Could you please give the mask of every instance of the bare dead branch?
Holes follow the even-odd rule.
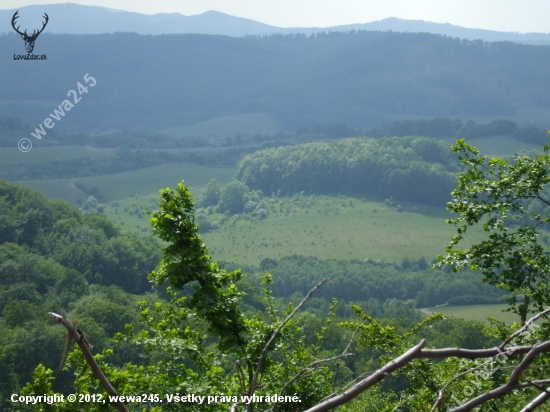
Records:
[[[68,331],[67,333],[63,351],[61,360],[57,371],[55,375],[55,378],[57,378],[61,372],[69,351],[72,340],[72,336],[70,332]]]
[[[342,388],[337,391],[335,391],[328,395],[320,401],[320,403],[330,398],[331,398],[339,392],[344,391],[348,388],[352,386],[357,382],[360,381],[367,376],[371,375],[377,371],[376,370],[372,371],[366,372],[362,374],[355,379],[351,381]]]
[[[349,350],[355,337],[356,332],[354,331],[345,349],[342,354],[343,355],[347,353],[348,353]]]
[[[305,373],[305,372],[313,370],[317,366],[324,363],[328,363],[345,357],[355,356],[355,354],[347,354],[343,353],[345,354],[340,355],[330,358],[318,360],[312,362],[302,369],[291,379],[285,384],[279,393],[279,395],[282,395],[288,386],[289,386]]]
[[[341,363],[336,363],[336,370],[334,374],[332,387],[332,391],[335,392],[335,390],[336,382],[339,370],[340,364]]]
[[[512,334],[509,338],[504,341],[500,347],[502,349],[518,336],[520,335],[528,328],[537,320],[543,316],[549,313],[550,313],[550,308],[547,309],[537,314],[528,320],[519,330]]]
[[[530,381],[523,383],[519,383],[519,379],[539,354],[550,352],[550,341],[534,346],[506,347],[513,339],[521,334],[536,320],[550,312],[549,308],[531,318],[523,327],[508,338],[498,347],[479,350],[474,350],[455,348],[433,349],[423,349],[425,341],[405,353],[382,368],[369,373],[369,377],[361,380],[350,389],[346,390],[353,383],[362,378],[365,374],[346,386],[339,396],[335,396],[337,392],[332,393],[315,406],[305,412],[324,412],[348,402],[395,370],[399,369],[416,359],[437,359],[453,357],[473,360],[487,358],[493,358],[500,355],[509,356],[528,354],[523,360],[515,367],[507,384],[492,391],[488,392],[473,400],[452,410],[452,412],[466,411],[496,397],[501,396],[515,389],[534,386],[540,389],[540,385],[544,385],[546,381]],[[492,361],[491,359],[481,365],[477,366],[454,377],[440,391],[437,399],[430,412],[434,412],[443,400],[445,391],[454,381],[471,372],[481,368]],[[540,396],[531,403],[535,406],[541,404],[550,397],[550,393],[543,392]],[[390,373],[386,368],[390,363],[393,368]],[[473,404],[474,400],[478,403]]]
[[[538,408],[541,405],[547,401],[550,397],[550,391],[549,393],[550,388],[548,388],[544,391],[523,408],[520,412],[531,412]]]
[[[468,411],[488,401],[504,395],[516,389],[529,386],[533,386],[533,382],[520,384],[519,379],[522,374],[540,353],[549,352],[550,350],[550,341],[546,341],[539,345],[535,346],[515,368],[512,373],[507,383],[501,386],[483,394],[451,410],[450,412],[463,412]],[[542,382],[535,382],[536,384],[540,384]]]
[[[542,392],[546,392],[546,393],[550,394],[550,392],[545,388],[535,381],[527,380],[525,381],[530,384],[531,384],[536,388]]]
[[[83,334],[65,317],[49,311],[49,315],[54,319],[64,325],[70,334],[82,351],[95,376],[97,377],[108,394],[112,396],[118,397],[118,394],[107,378],[103,373],[94,358],[89,349],[90,345],[86,340]],[[126,406],[121,402],[117,400],[115,404],[118,410],[122,412],[128,412]]]
[[[336,377],[338,370],[337,368],[333,382],[333,389],[332,393],[327,396],[320,401],[321,402],[332,397],[338,393],[339,391],[344,390],[348,387],[353,385],[357,381],[358,381],[368,374],[363,374],[357,378],[346,385],[343,389],[335,390],[334,385],[336,381]],[[338,359],[342,357],[349,356],[356,356],[353,354],[347,354],[355,338],[356,332],[353,333],[346,347],[340,356],[339,356],[324,360],[327,362]],[[299,374],[304,373],[309,368],[311,364],[310,364],[288,382],[285,385],[279,394],[282,395],[285,389],[294,381],[299,377]],[[274,407],[267,412],[272,412],[276,409]],[[337,367],[339,366],[337,363]]]
[[[241,387],[242,394],[244,395],[246,394],[245,383],[244,373],[243,373],[241,365],[239,360],[236,360],[236,367],[238,374],[238,376]]]
[[[430,411],[431,412],[435,412],[437,408],[441,403],[443,401],[445,392],[450,385],[455,381],[468,374],[484,367],[488,365],[493,360],[491,357],[491,359],[481,365],[478,366],[467,370],[462,373],[459,374],[454,377],[439,391],[438,396],[438,397],[435,402]]]
[[[251,385],[249,391],[249,396],[253,395],[255,390],[257,387],[257,380],[259,375],[261,371],[266,357],[270,347],[280,332],[289,321],[293,318],[296,313],[306,302],[318,288],[328,281],[328,279],[324,279],[312,288],[309,292],[304,298],[296,307],[285,319],[273,333],[263,349],[257,364],[256,370],[251,380]]]
[[[363,392],[382,380],[393,372],[401,368],[412,361],[413,359],[417,358],[420,352],[427,342],[423,339],[419,344],[410,349],[397,358],[391,361],[368,377],[358,383],[348,390],[339,395],[320,403],[305,411],[306,412],[325,412],[348,402]]]
[[[500,354],[506,354],[507,356],[525,354],[530,352],[533,348],[533,346],[520,346],[506,349],[506,353],[498,347],[479,350],[474,350],[455,348],[433,349],[423,349],[417,358],[444,358],[453,357],[473,360],[485,358],[494,357]]]
[[[519,381],[519,379],[523,373],[540,353],[550,352],[550,341],[548,341],[534,347],[525,357],[513,371],[510,377],[509,382],[512,384],[517,384]]]

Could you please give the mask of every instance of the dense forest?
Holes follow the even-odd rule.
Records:
[[[501,119],[485,124],[480,124],[472,120],[470,120],[464,123],[461,119],[435,118],[433,119],[396,121],[390,125],[377,129],[365,131],[365,135],[372,137],[401,136],[422,136],[436,138],[447,138],[449,137],[471,139],[493,136],[509,135],[521,141],[543,146],[548,140],[547,129],[533,126],[527,126],[521,127],[515,122],[509,120]],[[354,135],[350,134],[342,137],[350,137]]]
[[[0,63],[4,81],[0,86],[3,114],[23,116],[25,120],[38,125],[61,103],[86,73],[97,79],[97,85],[82,96],[82,102],[61,120],[55,129],[76,132],[119,129],[143,131],[194,123],[227,115],[264,112],[272,114],[285,131],[317,124],[345,124],[354,128],[380,127],[404,116],[445,117],[493,116],[510,117],[519,109],[550,106],[547,81],[550,64],[550,48],[502,42],[489,43],[456,39],[433,34],[351,31],[347,33],[320,33],[313,35],[279,35],[237,38],[208,35],[175,35],[153,36],[119,33],[107,35],[41,35],[40,46],[48,56],[48,60],[33,66],[33,76],[12,61],[4,60]],[[18,51],[21,41],[16,34],[0,35],[0,49]]]
[[[277,193],[290,194],[301,192],[323,194],[350,194],[360,196],[373,196],[433,204],[444,204],[457,181],[452,173],[458,171],[458,166],[450,151],[446,145],[433,139],[417,137],[407,138],[384,138],[380,139],[362,138],[313,143],[268,149],[245,156],[238,166],[236,177],[251,189],[260,190],[265,194]]]
[[[158,244],[150,239],[142,239],[134,235],[124,233],[100,214],[82,214],[78,208],[61,201],[51,201],[39,192],[0,180],[0,313],[2,313],[0,347],[0,361],[4,371],[0,379],[0,409],[5,410],[9,394],[31,379],[34,368],[40,363],[53,364],[59,361],[61,332],[47,321],[46,312],[66,310],[76,318],[101,351],[114,333],[124,329],[124,324],[137,320],[139,314],[134,310],[136,298],[129,294],[141,294],[153,291],[146,275],[158,264],[160,253]],[[137,355],[129,347],[126,360]],[[66,380],[62,379],[60,384],[67,385]]]
[[[549,398],[550,298],[547,289],[550,277],[550,133],[543,129],[550,106],[550,47],[459,39],[431,33],[354,31],[233,37],[197,34],[141,35],[121,32],[95,35],[42,34],[34,52],[49,56],[39,62],[0,60],[0,344],[0,410],[9,412],[138,411],[145,412],[328,412],[533,410]],[[489,303],[510,313],[481,323],[453,317],[472,309],[484,314]],[[0,49],[22,54],[22,40],[13,32],[0,34]],[[53,394],[84,394],[78,403],[46,401]],[[465,141],[473,141],[484,150],[503,146],[487,157]],[[42,397],[30,406],[19,396]],[[33,152],[18,144],[30,138]],[[538,311],[537,325],[527,320]],[[138,398],[111,399],[112,394]]]
[[[160,244],[152,239],[125,234],[102,214],[84,212],[66,202],[49,200],[37,192],[0,179],[0,332],[0,362],[5,366],[0,383],[0,400],[3,410],[10,410],[9,394],[19,391],[31,379],[33,371],[40,363],[54,369],[59,361],[64,337],[61,329],[47,319],[46,312],[66,310],[71,319],[77,322],[98,353],[109,346],[118,348],[110,359],[111,364],[121,366],[126,362],[145,364],[159,358],[159,354],[149,353],[137,344],[113,339],[117,332],[125,332],[125,325],[134,324],[136,333],[142,329],[139,312],[144,310],[142,300],[164,302],[169,296],[160,288],[153,287],[147,277],[161,259]],[[478,276],[466,273],[455,276],[442,271],[430,273],[425,259],[404,259],[400,265],[388,265],[381,262],[336,261],[324,262],[309,258],[294,256],[279,260],[265,259],[259,267],[243,267],[250,275],[239,282],[239,287],[246,293],[241,306],[248,313],[266,313],[261,281],[264,269],[273,272],[273,304],[282,311],[288,302],[297,303],[318,278],[330,274],[331,280],[326,289],[307,304],[305,314],[296,322],[309,326],[304,329],[306,342],[314,342],[314,326],[330,311],[331,299],[335,296],[343,302],[337,310],[339,318],[344,319],[354,315],[347,302],[357,303],[369,314],[405,329],[420,318],[414,308],[436,303],[443,303],[459,293],[464,303],[496,302],[506,298],[501,292],[482,284]],[[491,340],[481,334],[479,328],[470,322],[456,320],[439,325],[428,333],[434,343],[479,347]],[[374,350],[342,365],[342,379],[352,376],[356,368],[368,361]],[[53,386],[58,390],[71,392],[71,374],[62,374]],[[332,327],[327,351],[335,350],[344,338]],[[396,379],[383,386],[388,392],[403,384]],[[238,262],[222,264],[228,271],[239,267]],[[412,287],[405,292],[398,284]]]
[[[229,403],[251,403],[237,396],[250,387],[260,396],[275,393],[287,396],[277,404],[277,411],[291,412],[321,403],[326,395],[368,378],[372,370],[380,370],[385,381],[348,403],[350,412],[374,412],[401,402],[399,395],[405,393],[412,410],[422,411],[435,400],[438,377],[443,376],[445,381],[472,365],[451,358],[438,361],[442,352],[430,348],[493,348],[513,331],[502,322],[493,321],[491,327],[435,314],[422,321],[416,308],[443,298],[451,289],[466,293],[481,293],[498,301],[506,297],[476,280],[475,273],[450,274],[445,270],[426,275],[427,263],[424,258],[404,258],[399,266],[376,261],[323,261],[297,256],[276,260],[264,258],[259,268],[244,268],[252,274],[246,278],[236,263],[220,265],[212,260],[195,224],[193,200],[183,183],[175,190],[160,190],[159,210],[150,213],[150,221],[163,245],[151,243],[152,250],[163,248],[160,262],[147,278],[156,286],[127,293],[123,288],[108,284],[113,277],[104,276],[101,268],[85,272],[83,265],[71,268],[70,277],[80,284],[69,288],[75,295],[55,294],[68,288],[55,288],[64,277],[63,254],[43,248],[44,239],[51,239],[58,249],[69,249],[95,234],[106,242],[123,237],[116,226],[94,213],[84,213],[62,201],[51,202],[35,192],[1,180],[2,206],[9,218],[2,220],[2,273],[13,272],[19,264],[31,285],[44,289],[43,300],[32,302],[15,293],[7,298],[0,322],[1,359],[5,369],[0,385],[1,406],[6,410],[21,409],[9,402],[11,392],[29,396],[59,393],[97,393],[106,396],[80,350],[96,353],[94,360],[122,396],[152,391],[158,395],[147,401],[150,411],[181,410],[181,404],[159,401],[175,394],[226,395],[202,405],[190,404],[188,410],[206,412],[226,411]],[[46,311],[59,311],[64,298],[71,318],[95,345],[88,348],[79,334],[78,348],[69,353],[59,379],[52,379],[65,340],[62,326],[47,320]],[[413,345],[425,351],[422,359],[408,361],[397,374],[382,373],[401,352],[414,350]],[[312,288],[298,282],[292,286],[292,296],[286,287],[299,275],[315,283],[323,274],[330,274],[333,284],[326,293],[313,294],[325,281]],[[490,403],[499,406],[524,403],[533,393],[528,391]],[[412,300],[397,284],[409,287],[422,275],[426,280]],[[375,297],[357,303],[353,295],[360,279],[366,283],[361,292]],[[15,211],[28,216],[38,230],[31,231],[24,221],[13,221]],[[123,265],[141,261],[129,252],[117,256]],[[463,394],[464,382],[457,384],[446,397]],[[255,410],[268,410],[269,403],[255,400]],[[74,404],[56,404],[57,411],[70,411]],[[87,236],[71,238],[72,231],[83,232],[87,228]],[[341,294],[342,303],[330,298],[331,291]],[[94,410],[94,403],[81,404],[85,410]],[[128,407],[133,408],[143,404],[127,400]],[[539,359],[532,373],[538,376]],[[59,239],[71,240],[62,247]],[[171,286],[164,292],[160,292],[167,282]],[[18,248],[26,248],[25,253],[18,253]],[[467,359],[474,352],[464,352]],[[392,289],[398,296],[391,299]],[[489,382],[479,390],[486,391]],[[107,400],[105,407],[114,406]]]
[[[404,301],[416,300],[417,307],[432,307],[445,304],[454,305],[494,303],[504,303],[508,295],[502,291],[483,283],[479,274],[468,271],[451,274],[450,271],[433,270],[424,258],[414,259],[404,258],[400,265],[377,262],[372,259],[364,261],[322,260],[313,257],[291,256],[276,260],[267,258],[262,261],[260,268],[268,271],[274,275],[273,292],[275,296],[291,296],[296,292],[306,295],[311,285],[325,278],[330,278],[329,282],[316,296],[329,300],[333,297],[345,302],[360,302],[367,301],[370,306],[393,299]],[[366,306],[368,314],[377,315],[370,310]]]

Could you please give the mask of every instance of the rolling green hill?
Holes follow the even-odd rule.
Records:
[[[383,203],[365,201],[346,197],[305,196],[295,196],[291,198],[272,199],[268,217],[263,219],[232,218],[221,224],[219,229],[204,234],[204,238],[215,258],[246,263],[257,264],[266,257],[275,258],[296,254],[307,256],[315,256],[325,259],[372,259],[390,262],[400,262],[406,256],[415,257],[424,256],[430,261],[446,251],[444,247],[456,230],[445,222],[445,211],[439,208],[424,205],[404,204],[401,211],[388,207]],[[472,240],[479,241],[478,234],[472,234]]]
[[[248,113],[236,115],[219,117],[214,119],[185,126],[171,127],[160,131],[174,137],[179,137],[184,136],[194,138],[221,139],[227,136],[233,137],[239,134],[246,136],[252,136],[257,134],[272,135],[276,133],[281,129],[270,113]]]
[[[48,60],[33,68],[32,75],[9,59],[1,61],[0,110],[4,115],[19,115],[36,127],[65,99],[69,90],[74,89],[87,73],[98,81],[82,96],[82,101],[55,126],[55,131],[159,130],[189,125],[230,116],[254,113],[268,113],[284,131],[320,124],[344,124],[356,128],[378,127],[398,119],[443,116],[453,118],[512,118],[520,122],[532,120],[534,112],[544,112],[550,105],[550,87],[547,81],[550,71],[550,48],[502,42],[487,43],[457,39],[425,33],[408,33],[352,31],[345,33],[318,33],[314,35],[280,35],[238,38],[196,34],[147,36],[125,33],[80,36],[42,34],[39,47],[48,54]],[[14,33],[0,36],[0,49],[19,53],[21,39]]]
[[[75,204],[80,199],[84,202],[92,192],[82,191],[78,186],[82,186],[89,189],[97,188],[100,194],[104,196],[105,201],[111,201],[124,198],[128,196],[142,195],[156,193],[162,188],[175,186],[180,180],[185,180],[190,187],[203,186],[211,179],[215,178],[222,182],[228,182],[234,174],[234,169],[206,167],[192,164],[179,163],[177,164],[167,164],[129,172],[70,179],[30,180],[17,182],[22,185],[42,191],[51,199],[63,199]]]
[[[424,314],[438,312],[444,315],[459,318],[481,322],[488,324],[487,317],[494,317],[498,320],[503,321],[509,324],[514,322],[519,323],[520,317],[517,315],[510,312],[504,312],[504,310],[508,308],[508,304],[489,304],[487,305],[475,305],[453,306],[443,306],[425,309],[423,309]]]

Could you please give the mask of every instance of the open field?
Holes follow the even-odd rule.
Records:
[[[255,264],[267,257],[275,258],[295,254],[314,256],[325,259],[365,259],[370,258],[391,262],[400,262],[406,256],[417,258],[423,256],[430,261],[445,252],[445,246],[455,232],[455,228],[445,223],[446,210],[424,205],[404,204],[401,212],[382,203],[342,197],[296,196],[292,198],[271,199],[269,214],[265,219],[254,218],[228,219],[219,228],[202,235],[215,259]],[[480,241],[480,232],[473,231],[468,239]],[[212,216],[213,221],[222,216]]]
[[[267,113],[247,113],[235,115],[219,117],[208,121],[183,126],[167,128],[159,131],[174,137],[179,137],[183,136],[190,137],[195,137],[211,139],[222,139],[228,136],[234,137],[237,133],[246,136],[261,134],[272,135],[277,133],[281,129],[271,114]]]
[[[158,191],[152,194],[131,196],[105,204],[100,205],[104,208],[104,213],[108,216],[110,220],[119,225],[124,231],[141,233],[143,234],[153,232],[145,210],[158,210],[158,205],[160,198]],[[201,188],[188,187],[194,198],[199,196],[201,192]],[[174,188],[174,185],[168,187]]]
[[[74,185],[73,179],[47,179],[43,180],[29,180],[14,182],[42,192],[50,199],[61,199],[71,203],[76,204],[80,199],[80,202],[84,201],[89,197]]]
[[[490,304],[488,305],[476,305],[454,306],[428,308],[423,310],[424,314],[436,312],[440,312],[444,315],[470,320],[487,323],[488,325],[487,317],[490,316],[494,317],[498,320],[506,322],[508,324],[515,322],[519,323],[519,316],[510,312],[502,312],[509,306],[506,304]]]
[[[51,199],[63,199],[75,203],[79,198],[84,202],[88,197],[74,185],[79,183],[90,189],[96,187],[105,198],[106,202],[112,201],[130,196],[158,193],[160,189],[168,187],[175,187],[181,180],[185,180],[190,187],[203,186],[214,177],[224,184],[231,180],[235,173],[235,169],[206,167],[185,163],[168,164],[122,173],[70,179],[34,180],[22,181],[17,183],[42,191]]]
[[[444,209],[425,205],[403,204],[403,211],[399,212],[394,208],[389,208],[383,203],[344,197],[313,196],[309,197],[295,196],[291,198],[270,198],[269,215],[264,219],[242,215],[237,219],[219,214],[209,215],[210,222],[218,222],[219,228],[201,235],[214,258],[257,265],[265,257],[275,258],[295,254],[314,256],[325,259],[365,259],[370,258],[391,262],[400,262],[405,257],[417,258],[423,256],[430,261],[445,252],[445,246],[456,229],[444,222],[448,214]],[[160,196],[155,193],[144,196],[132,196],[102,205],[106,215],[126,230],[143,233],[151,231],[145,209],[156,210]],[[190,186],[194,199],[199,197],[202,188]],[[481,234],[473,231],[468,238],[479,242]]]
[[[14,175],[25,176],[25,172],[30,165],[41,163],[53,163],[57,161],[64,161],[78,159],[82,159],[99,160],[114,156],[116,153],[116,149],[109,149],[93,150],[87,147],[74,145],[68,146],[34,146],[29,152],[23,153],[17,147],[17,139],[12,147],[2,147],[0,150],[0,178],[5,178]],[[50,187],[51,183],[44,185]]]
[[[478,148],[483,155],[496,156],[495,157],[512,155],[524,150],[542,150],[541,146],[536,145],[518,140],[510,136],[492,136],[488,137],[480,138],[470,140],[468,143]]]
[[[523,150],[541,150],[542,147],[516,139],[512,136],[508,135],[502,135],[498,136],[491,136],[466,140],[467,143],[478,148],[482,155],[500,157],[513,155]],[[450,145],[454,144],[457,139],[455,138],[445,138],[444,141]]]
[[[117,149],[93,149],[88,147],[75,145],[63,146],[46,146],[38,147],[34,146],[29,152],[23,153],[17,147],[17,140],[12,147],[2,147],[0,151],[0,165],[11,165],[22,164],[23,166],[27,164],[52,162],[58,159],[63,160],[68,160],[88,157],[92,159],[101,159],[115,155]]]

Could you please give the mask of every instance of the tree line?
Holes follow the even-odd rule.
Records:
[[[102,396],[145,392],[153,387],[159,398],[147,399],[151,412],[179,410],[181,405],[160,402],[181,388],[192,394],[202,393],[211,397],[207,404],[189,404],[188,409],[194,411],[281,411],[327,412],[342,405],[353,412],[403,408],[413,411],[467,411],[477,407],[504,410],[534,410],[550,398],[542,386],[548,384],[546,361],[550,348],[547,327],[534,328],[531,323],[550,314],[550,309],[544,310],[528,322],[509,326],[494,320],[489,327],[447,320],[437,313],[421,321],[406,318],[407,311],[395,312],[394,318],[377,320],[353,304],[354,319],[338,319],[336,312],[338,301],[332,300],[325,318],[298,314],[328,280],[324,279],[312,287],[302,299],[281,311],[272,293],[273,277],[267,271],[261,278],[262,289],[250,294],[253,301],[248,307],[242,304],[245,297],[240,288],[244,275],[239,269],[225,270],[212,260],[195,224],[191,194],[182,183],[174,190],[161,190],[160,209],[150,214],[155,233],[165,242],[161,262],[148,278],[157,285],[168,284],[169,302],[141,300],[137,302],[141,314],[140,329],[128,324],[126,333],[116,333],[115,341],[140,347],[150,356],[144,364],[128,362],[120,369],[107,358],[115,351],[109,350],[93,357],[81,334],[67,317],[52,313],[79,346],[67,357],[66,371],[76,368],[75,390],[82,394],[96,389]],[[502,249],[498,235],[472,247],[472,265],[482,264],[487,255],[478,255],[478,247],[491,252],[492,265],[482,267],[486,280],[491,266],[500,278],[499,288],[510,291],[516,298],[523,288],[507,271],[509,263],[533,274],[532,263],[547,263],[547,257],[537,253],[521,263],[521,252],[511,260],[497,253]],[[31,381],[21,391],[22,395],[54,394],[51,369],[38,365]],[[456,272],[464,260],[457,260],[463,251],[451,249],[458,244],[465,229],[461,227],[448,250],[447,258]],[[528,192],[515,193],[514,202],[538,192],[537,174],[524,187]],[[120,411],[125,412],[142,402],[134,399],[109,403]],[[525,166],[530,170],[543,163],[547,174],[547,160],[540,157],[534,163],[513,165],[512,175]],[[474,196],[472,204],[465,205],[457,222],[479,209]],[[502,183],[509,188],[506,163],[491,159],[503,169]],[[460,179],[472,178],[483,185],[484,176],[466,171]],[[474,167],[486,160],[473,151],[474,159],[462,160]],[[427,264],[420,259],[413,264],[409,259],[401,264],[409,269]],[[528,253],[533,245],[517,243],[515,249]],[[452,193],[458,203],[465,193],[460,187]],[[526,224],[520,229],[525,234],[531,226],[537,230],[538,213],[533,226]],[[532,295],[537,304],[546,303],[548,297]],[[434,343],[449,342],[449,347],[432,349]],[[494,263],[501,260],[507,265],[502,273]],[[56,404],[57,411],[69,410],[66,404]],[[250,309],[262,301],[263,311]],[[92,411],[95,405],[88,403],[83,409]],[[500,206],[500,192],[495,199]]]
[[[81,36],[42,34],[41,45],[58,59],[36,68],[32,77],[12,64],[4,66],[0,95],[9,103],[4,106],[4,113],[22,116],[34,125],[43,121],[55,107],[47,108],[27,102],[33,99],[55,101],[66,94],[67,84],[55,74],[62,70],[72,79],[82,78],[81,66],[99,80],[98,88],[87,96],[86,110],[74,111],[56,126],[62,130],[76,132],[120,129],[137,130],[155,130],[199,122],[223,116],[246,113],[271,113],[284,130],[295,130],[302,126],[310,127],[317,124],[344,124],[354,128],[371,128],[390,123],[398,115],[430,117],[485,116],[511,117],[518,110],[549,105],[550,91],[546,81],[549,75],[550,53],[547,47],[498,42],[467,41],[432,34],[353,31],[345,33],[326,33],[309,36],[283,35],[238,38],[194,34],[159,36],[142,36],[126,33]],[[0,36],[0,48],[6,49],[21,41],[11,34]],[[119,70],[114,70],[103,61],[120,61]],[[81,49],[90,51],[82,56]],[[70,59],[79,54],[79,60]]]
[[[0,347],[0,361],[5,371],[0,378],[0,407],[6,411],[20,409],[8,401],[12,393],[20,393],[33,376],[47,386],[48,379],[47,368],[55,369],[59,363],[65,338],[61,329],[45,316],[48,311],[60,312],[64,309],[94,347],[93,354],[115,347],[115,351],[108,359],[113,368],[122,368],[130,361],[136,368],[158,364],[159,358],[168,362],[169,356],[159,347],[150,353],[137,341],[114,339],[119,333],[127,333],[126,325],[133,324],[133,333],[140,334],[151,322],[142,323],[144,311],[153,310],[155,301],[165,306],[172,296],[159,287],[153,288],[147,278],[161,259],[161,248],[157,242],[124,233],[103,215],[83,212],[64,201],[51,201],[39,192],[0,179]],[[297,306],[307,285],[297,285],[294,291],[281,290],[278,269],[265,262],[259,267],[245,268],[251,275],[238,281],[238,287],[247,293],[242,302],[242,311],[252,317],[266,315],[266,304],[260,272],[264,269],[277,271],[273,284],[272,308],[282,314],[291,302]],[[380,319],[395,319],[404,327],[409,327],[418,317],[413,304],[405,302],[399,294],[389,295],[389,300],[381,293],[378,301],[358,302],[366,312]],[[336,290],[329,284],[330,292],[320,294],[309,301],[303,314],[296,317],[297,330],[309,345],[317,345],[316,330],[331,310],[331,292]],[[465,329],[472,333],[476,328],[471,322],[453,321],[451,335],[444,329],[431,335],[434,342],[464,344]],[[40,385],[43,394],[53,390],[71,394],[75,389],[71,373],[62,373],[50,389]],[[371,351],[341,366],[340,379],[350,378],[376,351]],[[327,332],[326,350],[336,353],[344,338],[333,325]],[[188,382],[193,385],[211,385],[205,375],[196,381],[193,374],[205,372],[200,365],[190,366]],[[335,312],[336,319],[352,319],[353,311],[343,303]],[[390,269],[384,265],[368,264],[369,273],[380,268],[380,280]],[[418,264],[424,271],[427,263],[420,259],[409,266],[404,262],[403,270],[417,270]],[[340,262],[342,267],[339,273],[354,273],[359,265]],[[316,282],[312,274],[306,275],[304,265],[299,272],[292,270],[295,276],[306,276],[304,282]],[[234,366],[225,362],[214,375],[232,373]],[[489,341],[480,334],[473,345],[481,346]],[[347,295],[349,288],[341,295],[345,301],[351,301],[360,295]],[[208,334],[204,337],[207,346],[216,342],[215,336]],[[314,349],[303,349],[304,359],[311,359]],[[77,365],[79,361],[74,354],[68,359],[69,365]],[[190,298],[193,287],[182,291],[182,296]],[[387,385],[387,391],[393,391],[398,383]],[[284,269],[286,260],[278,262],[279,270]],[[289,261],[301,262],[303,258],[294,258]],[[163,313],[167,320],[171,322],[169,313]],[[395,277],[401,271],[393,268]],[[308,391],[308,385],[299,390]],[[151,303],[144,306],[144,299]]]
[[[378,129],[368,130],[365,133],[366,136],[374,137],[397,136],[421,136],[437,138],[450,137],[472,139],[500,135],[510,135],[519,140],[533,144],[542,145],[548,141],[547,129],[534,126],[520,126],[514,121],[503,119],[496,120],[485,124],[481,124],[471,120],[464,122],[460,119],[440,118],[432,118],[434,119],[410,120],[396,121],[392,124]]]
[[[329,300],[334,297],[341,301],[352,302],[367,302],[372,300],[382,302],[391,299],[397,299],[403,301],[416,301],[420,307],[432,307],[445,304],[453,305],[464,304],[505,303],[508,294],[484,283],[479,273],[464,271],[450,274],[450,270],[432,270],[431,265],[422,257],[416,259],[404,258],[400,265],[374,261],[370,259],[364,261],[354,260],[327,260],[302,256],[289,256],[277,260],[266,257],[261,263],[260,269],[269,271],[275,277],[272,289],[275,296],[289,296],[296,292],[306,294],[310,286],[325,278],[331,279],[315,296]],[[366,312],[373,316],[377,314]]]
[[[337,141],[317,142],[262,150],[245,156],[237,166],[236,178],[244,183],[251,189],[260,190],[265,194],[279,193],[285,195],[302,192],[321,194],[344,194],[365,197],[392,198],[399,200],[433,204],[443,204],[449,200],[449,194],[456,182],[454,172],[458,171],[458,166],[449,149],[445,144],[433,139],[421,137],[399,137],[378,139],[366,138],[345,139]]]

